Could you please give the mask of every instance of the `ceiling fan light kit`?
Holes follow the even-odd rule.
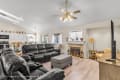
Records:
[[[73,21],[72,16],[68,15],[64,16],[62,16],[61,15],[60,20],[64,22],[70,21]]]
[[[80,11],[80,10],[73,11],[73,12],[68,10],[68,0],[65,0],[65,9],[61,9],[61,11],[63,15],[62,16],[61,15],[59,19],[64,22],[70,22],[74,20],[75,19],[76,19],[78,18],[73,15],[81,12]]]

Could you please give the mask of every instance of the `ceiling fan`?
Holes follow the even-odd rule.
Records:
[[[77,17],[73,15],[80,13],[80,10],[78,10],[72,11],[68,10],[68,0],[65,0],[65,9],[61,9],[61,11],[63,14],[64,15],[60,16],[60,20],[64,22],[71,21],[75,19],[77,19]]]

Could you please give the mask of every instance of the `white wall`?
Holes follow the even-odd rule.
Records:
[[[95,40],[95,49],[98,50],[104,50],[106,48],[111,48],[111,31],[110,27],[105,27],[103,28],[98,28],[90,29],[86,30],[88,31],[88,37],[93,37]],[[115,39],[117,42],[117,49],[120,49],[120,27],[118,26],[116,27],[115,25]]]

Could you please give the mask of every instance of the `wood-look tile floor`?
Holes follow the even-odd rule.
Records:
[[[65,69],[64,68],[65,73],[65,77],[66,76],[64,80],[99,80],[99,66],[98,62],[88,59],[82,59],[75,57],[73,57],[73,65],[68,67]],[[52,63],[48,62],[43,64],[44,66],[45,67],[49,70],[51,70],[51,64]]]

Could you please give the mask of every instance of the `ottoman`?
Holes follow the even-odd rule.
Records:
[[[69,65],[72,65],[72,56],[65,54],[61,54],[63,55],[56,56],[51,58],[51,67],[54,68],[59,68],[63,69]]]

